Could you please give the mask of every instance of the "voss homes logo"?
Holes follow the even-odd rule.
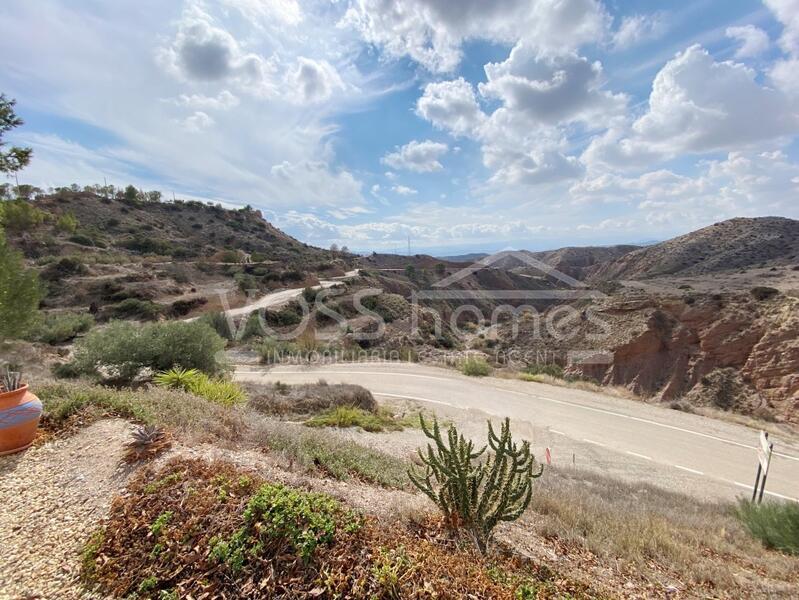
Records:
[[[598,344],[610,334],[610,326],[596,309],[597,302],[607,299],[607,295],[570,276],[522,251],[505,250],[483,258],[433,284],[430,289],[415,291],[411,293],[411,334],[419,334],[422,330],[423,314],[433,317],[435,336],[443,335],[444,315],[429,304],[436,302],[446,302],[452,308],[447,324],[454,333],[461,335],[465,333],[459,324],[464,315],[470,315],[479,322],[493,329],[510,320],[510,338],[518,338],[521,319],[531,323],[533,339],[541,339],[545,332],[550,339],[566,343],[577,337],[581,330],[587,330],[582,339]],[[497,263],[507,263],[510,259],[541,274],[541,282],[547,278],[558,287],[545,289],[475,290],[452,288],[457,284],[481,270],[494,269]],[[572,349],[568,351],[568,362],[586,364],[610,364],[613,355],[600,349],[590,348]],[[517,277],[537,278],[530,274],[516,273]],[[553,304],[542,311],[538,308],[542,303]],[[493,306],[489,315],[485,313],[486,306]],[[572,303],[586,300],[578,307]]]

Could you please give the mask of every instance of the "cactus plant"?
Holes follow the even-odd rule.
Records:
[[[517,520],[528,506],[532,497],[533,479],[540,477],[543,471],[543,465],[535,471],[536,461],[530,450],[529,442],[525,441],[519,446],[512,438],[509,419],[505,419],[498,436],[489,420],[488,425],[488,445],[476,451],[472,440],[467,440],[453,425],[448,428],[446,441],[443,437],[438,422],[434,419],[430,427],[420,414],[420,422],[425,435],[435,443],[428,445],[426,453],[419,449],[419,456],[425,467],[424,474],[409,469],[408,474],[413,484],[436,503],[451,527],[464,529],[471,535],[478,549],[485,553],[494,528],[499,522]],[[489,448],[486,459],[480,459]]]

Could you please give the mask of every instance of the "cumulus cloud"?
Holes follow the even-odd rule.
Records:
[[[298,103],[309,104],[322,102],[330,98],[336,89],[344,89],[344,83],[335,68],[326,61],[317,61],[304,57],[299,57],[294,69],[289,72],[286,78],[286,90],[288,97]]]
[[[448,145],[430,140],[420,141],[414,140],[403,146],[397,148],[395,152],[390,153],[382,158],[381,162],[392,168],[399,170],[408,170],[419,173],[425,173],[443,170],[443,166],[438,159],[448,151]]]
[[[618,50],[623,50],[636,45],[646,40],[654,39],[662,35],[665,30],[665,25],[663,13],[656,13],[649,15],[631,15],[627,16],[622,19],[618,29],[613,33],[611,44],[612,48]]]
[[[775,16],[782,24],[784,28],[779,41],[780,46],[785,52],[794,56],[799,55],[799,0],[764,0],[764,4],[772,11]]]
[[[727,37],[737,40],[740,44],[739,48],[735,51],[735,57],[741,59],[755,57],[760,55],[769,49],[770,41],[768,34],[761,29],[753,25],[728,27],[725,33]]]
[[[656,157],[666,160],[683,152],[700,153],[722,150],[732,150],[783,137],[799,131],[799,115],[787,96],[780,91],[760,85],[753,70],[740,63],[717,62],[700,46],[694,45],[679,54],[665,65],[655,78],[649,101],[649,110],[624,134],[616,127],[591,142],[583,157],[589,163],[620,167],[649,162]]]
[[[706,223],[735,216],[765,214],[795,214],[796,209],[791,200],[799,191],[799,165],[790,161],[782,151],[765,152],[730,152],[724,160],[701,161],[698,174],[694,176],[681,175],[668,170],[651,171],[634,178],[608,173],[586,179],[571,187],[570,193],[575,200],[583,202],[595,201],[633,203],[642,213],[643,220],[651,224],[667,222],[676,223],[674,219],[689,218],[693,221]]]
[[[190,6],[182,15],[176,36],[171,45],[160,50],[159,57],[162,63],[172,72],[189,81],[208,82],[234,81],[251,90],[261,93],[269,91],[273,84],[270,80],[270,76],[275,70],[274,62],[266,59],[259,54],[244,51],[236,39],[226,30],[216,25],[212,17],[197,6]]]
[[[432,83],[426,85],[422,95],[418,100],[416,110],[417,114],[438,128],[446,130],[457,136],[470,135],[474,134],[484,121],[485,116],[478,103],[473,86],[462,77],[455,80]]]
[[[512,152],[489,146],[486,150],[487,155],[485,163],[499,167],[489,182],[508,185],[535,185],[551,183],[581,177],[585,171],[584,167],[576,157],[567,156],[557,151],[532,148],[526,151]]]
[[[626,105],[626,97],[622,94],[615,94],[602,90],[602,65],[575,54],[543,55],[535,51],[527,45],[520,43],[514,47],[506,62],[485,64],[485,70],[488,82],[479,84],[479,89],[484,97],[500,99],[506,108],[528,117],[532,123],[550,125],[578,120],[595,122],[605,120],[622,112]]]
[[[461,45],[469,39],[481,39],[509,43],[524,39],[538,50],[559,53],[601,40],[606,34],[610,19],[599,0],[495,0],[488,2],[481,0],[355,0],[342,21],[342,25],[355,27],[367,42],[380,46],[390,55],[396,57],[408,56],[433,72],[449,72],[456,68],[462,57]]]

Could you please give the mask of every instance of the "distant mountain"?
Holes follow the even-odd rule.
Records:
[[[667,275],[703,275],[728,270],[793,264],[799,260],[799,221],[780,217],[761,217],[757,218],[735,218],[650,246],[627,253],[601,266],[590,277],[596,281],[620,279],[644,279]]]
[[[436,257],[443,261],[456,262],[475,262],[489,255],[486,253],[470,253],[468,254],[457,255],[449,256],[442,256]]]
[[[577,279],[586,279],[604,264],[639,248],[639,246],[629,245],[608,246],[566,247],[548,251],[534,252],[524,250],[504,256],[492,264],[492,267],[510,270],[529,270],[532,268],[522,258],[519,253],[523,254],[547,264],[568,275]]]

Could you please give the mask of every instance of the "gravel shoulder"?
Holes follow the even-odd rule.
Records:
[[[70,437],[58,439],[20,454],[0,458],[0,535],[3,557],[0,561],[0,599],[70,599],[83,597],[78,579],[81,547],[108,512],[112,498],[124,488],[131,471],[119,465],[132,426],[126,421],[115,419],[96,423]]]

